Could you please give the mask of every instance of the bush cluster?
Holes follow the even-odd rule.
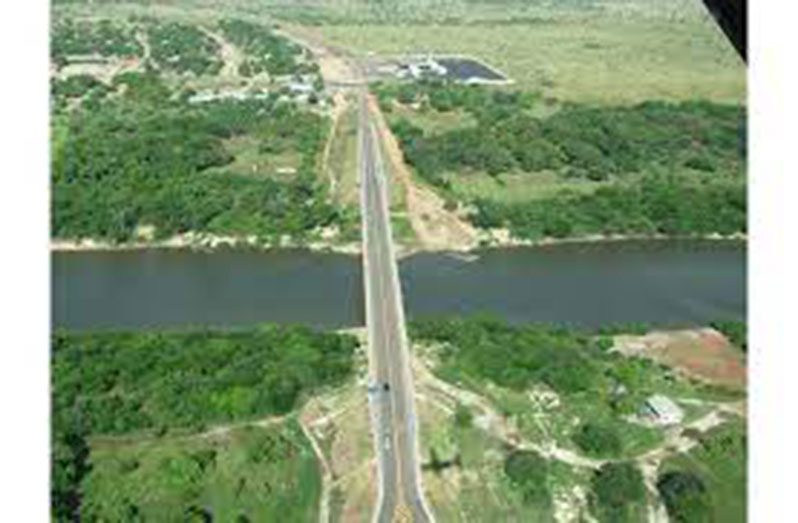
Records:
[[[252,76],[265,71],[272,76],[314,73],[318,71],[318,66],[314,63],[303,60],[304,56],[303,48],[287,39],[274,33],[270,28],[258,24],[236,19],[225,19],[220,22],[219,26],[228,40],[245,51],[247,56],[239,72],[243,76]]]
[[[171,70],[179,73],[190,72],[197,76],[205,74],[217,74],[221,69],[223,64],[219,55],[219,45],[199,29],[193,26],[174,22],[167,23],[151,23],[147,29],[147,34],[150,45],[152,60],[162,69]]]
[[[85,56],[98,55],[102,57],[138,57],[143,55],[143,48],[135,35],[135,28],[126,27],[107,20],[102,20],[98,22],[77,21],[68,18],[52,24],[50,52],[53,62],[62,66],[68,64],[70,56]]]

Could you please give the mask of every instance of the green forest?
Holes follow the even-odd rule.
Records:
[[[647,102],[632,106],[602,107],[565,104],[546,117],[538,114],[547,103],[533,93],[513,92],[432,82],[413,84],[387,84],[376,87],[382,108],[391,115],[397,106],[412,107],[420,114],[443,114],[460,109],[474,118],[476,124],[438,132],[426,131],[400,115],[389,119],[408,163],[426,180],[454,199],[451,189],[452,177],[464,177],[470,172],[488,173],[501,185],[500,174],[554,172],[563,182],[604,183],[593,192],[564,190],[531,202],[510,203],[484,197],[471,200],[476,210],[469,217],[478,228],[507,227],[518,238],[565,237],[592,234],[631,233],[682,235],[730,234],[746,230],[746,191],[745,187],[746,131],[745,108],[700,101],[676,103]]]
[[[253,330],[137,333],[56,333],[53,338],[53,362],[54,420],[58,426],[62,419],[79,417],[88,432],[97,434],[120,433],[148,429],[165,430],[177,427],[197,428],[207,424],[284,414],[294,409],[302,397],[322,387],[339,383],[352,373],[355,337],[318,332],[306,327],[264,326]]]
[[[262,242],[272,242],[286,234],[301,240],[313,229],[330,224],[339,217],[316,178],[316,159],[326,132],[326,120],[291,103],[278,102],[276,96],[265,100],[221,101],[204,104],[189,104],[184,97],[173,97],[155,72],[119,74],[108,88],[98,88],[92,81],[76,80],[96,94],[75,111],[62,111],[54,120],[52,170],[52,235],[64,238],[91,237],[120,242],[132,239],[139,224],[153,225],[159,238],[190,231],[235,235],[254,235]],[[242,135],[256,138],[261,152],[273,154],[290,151],[300,155],[301,163],[296,175],[290,179],[262,178],[226,169],[234,159],[225,147],[225,141]],[[75,87],[56,82],[53,89],[61,100],[73,94]]]
[[[55,333],[52,340],[52,423],[53,511],[64,520],[71,520],[81,501],[81,483],[91,470],[88,438],[99,435],[148,432],[160,436],[176,429],[200,430],[208,424],[250,420],[260,417],[283,415],[295,410],[304,399],[322,388],[340,384],[352,374],[357,340],[352,336],[314,331],[307,327],[264,326],[251,330],[129,333]]]

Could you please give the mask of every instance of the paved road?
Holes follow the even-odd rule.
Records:
[[[368,329],[370,372],[369,402],[379,470],[379,500],[375,515],[376,522],[405,521],[427,522],[433,519],[422,494],[413,386],[401,293],[392,239],[385,181],[378,144],[365,101],[362,93],[360,105],[359,144],[359,162],[361,186],[364,279],[366,294],[366,316]]]

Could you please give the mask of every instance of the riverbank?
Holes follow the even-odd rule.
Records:
[[[325,240],[318,240],[307,242],[298,242],[285,236],[278,244],[261,242],[256,236],[241,237],[191,233],[186,233],[161,240],[145,239],[119,243],[89,238],[73,239],[53,238],[50,242],[50,252],[91,252],[114,251],[130,251],[154,249],[165,249],[211,251],[223,249],[249,249],[267,251],[282,249],[306,249],[314,252],[344,254],[356,256],[361,254],[361,242],[349,242],[335,243]]]
[[[480,249],[496,249],[520,247],[538,247],[568,244],[617,243],[632,241],[705,241],[732,242],[747,242],[747,233],[736,233],[729,235],[724,235],[717,233],[705,235],[678,235],[652,234],[595,234],[562,238],[546,237],[535,240],[526,240],[512,236],[507,229],[492,229],[483,234],[480,240]]]
[[[325,240],[318,240],[304,243],[285,238],[278,244],[260,243],[255,236],[241,237],[186,233],[162,240],[139,240],[131,242],[117,243],[89,238],[81,239],[51,239],[50,250],[56,252],[124,251],[155,249],[178,249],[208,251],[243,248],[265,251],[284,249],[306,249],[313,252],[343,254],[359,257],[362,251],[362,242],[335,243]],[[416,245],[407,245],[396,242],[397,258],[402,259],[421,253],[453,253],[470,258],[477,255],[478,251],[506,249],[523,247],[528,248],[574,244],[619,243],[637,241],[652,241],[656,242],[677,241],[747,242],[748,236],[742,232],[729,235],[714,234],[699,236],[675,236],[660,234],[635,234],[591,235],[561,238],[546,237],[536,240],[526,240],[513,237],[505,229],[493,229],[482,234],[478,246],[449,247],[438,249]]]

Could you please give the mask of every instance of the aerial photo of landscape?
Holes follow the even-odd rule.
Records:
[[[60,522],[373,522],[742,523],[746,521],[747,373],[747,125],[745,56],[702,0],[54,0],[50,11],[51,285],[51,519]]]

